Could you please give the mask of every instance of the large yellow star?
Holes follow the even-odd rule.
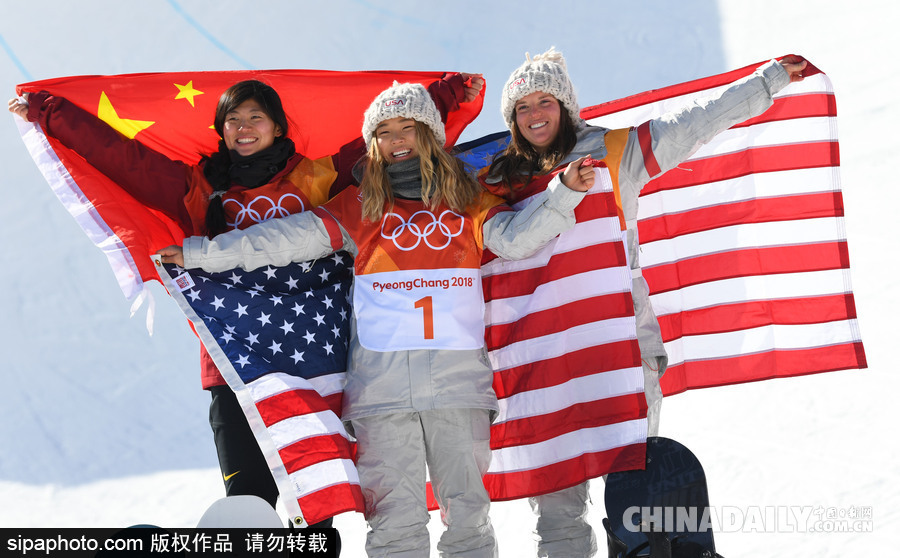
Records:
[[[133,139],[138,133],[154,124],[154,121],[140,121],[120,118],[112,105],[105,92],[101,92],[98,110],[98,117],[119,132],[130,139]]]
[[[182,85],[175,83],[174,85],[179,89],[179,93],[175,98],[175,100],[182,99],[186,99],[191,103],[192,107],[195,106],[194,101],[194,96],[204,94],[204,92],[194,89],[191,81],[184,85]]]

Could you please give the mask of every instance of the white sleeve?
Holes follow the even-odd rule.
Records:
[[[759,68],[752,74],[735,82],[716,96],[697,99],[682,110],[661,116],[633,129],[630,133],[620,168],[619,177],[620,188],[636,197],[645,183],[652,178],[673,168],[688,158],[716,135],[734,125],[759,115],[772,106],[774,95],[790,83],[790,76],[779,62],[773,60]],[[649,145],[650,153],[644,152]]]
[[[561,233],[573,227],[575,223],[574,208],[585,198],[585,193],[572,190],[562,184],[559,174],[550,181],[546,190],[533,198],[527,206],[518,211],[504,211],[497,214],[483,224],[484,245],[502,258],[513,260],[525,258],[533,254]]]
[[[249,271],[264,265],[283,266],[289,263],[315,259],[336,251],[322,219],[309,210],[296,214],[260,223],[243,230],[233,230],[210,239],[198,236],[185,239],[183,248],[185,268],[201,268],[208,272],[218,272],[239,267]],[[347,246],[348,236],[341,226],[343,246]]]

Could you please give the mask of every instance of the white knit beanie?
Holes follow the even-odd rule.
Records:
[[[580,110],[573,86],[568,75],[564,56],[552,46],[548,51],[532,57],[526,52],[526,61],[511,74],[502,91],[501,106],[501,112],[508,127],[512,128],[514,121],[514,110],[516,102],[522,98],[535,92],[540,91],[554,96],[568,111],[576,127],[582,120],[579,114]]]
[[[425,87],[418,83],[407,83],[401,84],[395,81],[393,86],[380,93],[365,112],[362,130],[362,135],[368,148],[373,140],[375,130],[381,122],[398,117],[409,118],[423,123],[431,128],[438,142],[442,145],[446,142],[445,130],[438,110],[433,100]]]

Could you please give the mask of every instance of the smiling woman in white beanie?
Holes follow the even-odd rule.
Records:
[[[501,93],[501,112],[507,125],[511,127],[515,123],[514,110],[517,101],[528,95],[539,91],[552,95],[566,110],[574,123],[583,124],[575,90],[568,75],[565,59],[559,51],[552,47],[547,51],[533,57],[526,53],[526,61],[510,75]]]
[[[621,197],[621,208],[626,225],[626,249],[632,273],[632,297],[636,321],[636,334],[640,347],[647,405],[647,435],[656,435],[662,394],[658,382],[668,362],[657,320],[650,305],[647,283],[641,275],[636,220],[640,190],[649,180],[673,168],[721,131],[764,112],[772,103],[772,96],[791,81],[799,81],[806,62],[797,56],[769,62],[752,75],[737,82],[717,97],[645,123],[634,129],[611,130],[586,124],[579,115],[579,106],[562,53],[552,49],[533,57],[526,55],[526,61],[512,73],[501,93],[501,112],[511,132],[510,144],[481,176],[482,185],[511,204],[539,192],[553,175],[574,161],[590,156],[601,175],[612,182],[615,190]],[[589,497],[587,480],[605,473],[584,474],[583,480],[561,479],[557,485],[572,487],[529,499],[538,518],[536,530],[539,557],[592,557],[597,551],[596,535],[585,519]],[[571,397],[573,401],[599,400],[604,397],[579,392]],[[602,418],[583,417],[584,428],[600,426]],[[485,290],[492,288],[492,277],[486,277]],[[560,243],[566,235],[580,234],[574,229],[561,235]],[[568,293],[559,292],[560,300],[569,300]],[[542,284],[542,289],[561,288]]]
[[[428,126],[434,134],[439,144],[443,145],[446,141],[445,129],[439,111],[423,85],[416,83],[407,83],[401,84],[395,81],[393,85],[379,94],[365,112],[362,130],[362,136],[366,142],[367,146],[371,146],[374,139],[374,133],[379,123],[394,118],[403,117],[420,122]]]

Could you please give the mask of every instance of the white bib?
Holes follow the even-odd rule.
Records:
[[[358,275],[355,278],[353,306],[357,319],[357,332],[360,343],[366,349],[383,352],[422,349],[464,350],[482,348],[484,344],[484,302],[479,269],[450,269],[395,271]]]

